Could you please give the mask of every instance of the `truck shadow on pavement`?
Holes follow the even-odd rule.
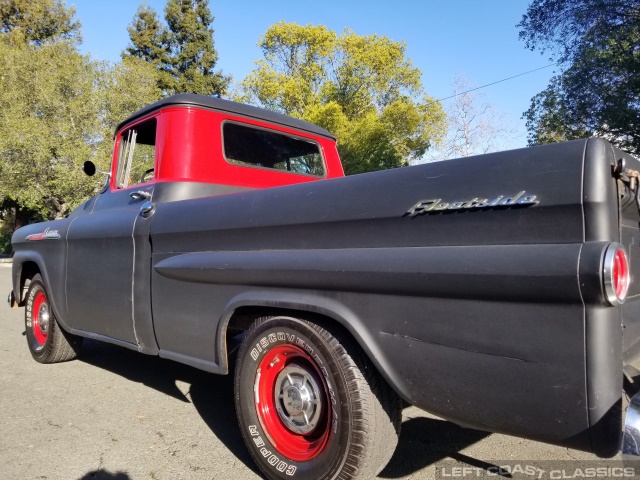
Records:
[[[131,478],[127,473],[121,472],[112,473],[108,471],[103,469],[98,469],[100,470],[95,470],[84,475],[78,480],[131,480]]]
[[[134,382],[140,383],[183,402],[192,403],[200,416],[208,427],[226,447],[229,451],[255,473],[259,475],[259,471],[251,458],[242,438],[236,419],[233,395],[233,375],[215,375],[179,363],[153,356],[143,355],[127,349],[106,343],[85,339],[78,360],[111,372]],[[176,385],[177,379],[190,385],[187,397]]]
[[[460,427],[448,421],[422,417],[408,419],[403,422],[399,443],[392,458],[383,471],[379,474],[379,478],[395,479],[404,477],[448,458],[485,470],[495,465],[458,453],[463,449],[470,446],[487,437],[490,433]]]
[[[256,474],[261,476],[244,443],[236,419],[233,395],[233,374],[222,376],[208,373],[179,363],[153,356],[144,355],[110,344],[86,339],[78,360],[108,371],[127,379],[144,385],[184,402],[191,402],[206,425],[228,449],[234,455]],[[380,474],[379,478],[399,478],[412,474],[448,457],[473,466],[485,469],[493,465],[462,455],[459,451],[487,437],[488,433],[462,428],[443,420],[420,417],[409,419],[403,423],[399,444],[389,464]],[[88,473],[83,479],[109,480],[127,480],[128,476],[97,471]],[[176,379],[191,385],[187,397],[176,385]]]

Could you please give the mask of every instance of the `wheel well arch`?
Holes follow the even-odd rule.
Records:
[[[24,306],[25,292],[28,279],[29,281],[37,274],[43,274],[39,266],[35,261],[31,260],[25,260],[20,266],[18,277],[18,292],[14,292],[18,294],[18,306]]]
[[[345,335],[358,344],[355,338],[343,324],[334,318],[325,314],[316,313],[312,311],[296,308],[274,307],[246,306],[238,308],[234,311],[228,322],[225,334],[227,342],[237,336],[245,332],[256,319],[263,317],[288,316],[300,318],[314,322],[326,329],[334,331],[338,331],[343,335]]]
[[[380,348],[371,331],[352,311],[342,304],[323,298],[315,298],[311,302],[309,298],[295,298],[286,296],[278,300],[274,299],[273,292],[269,292],[269,299],[259,296],[233,300],[218,324],[217,355],[217,362],[223,375],[229,373],[230,358],[239,347],[244,333],[257,318],[267,316],[290,316],[311,321],[330,331],[334,335],[347,337],[356,347],[360,348],[372,366],[399,395],[406,399],[399,377],[388,362],[387,357]]]

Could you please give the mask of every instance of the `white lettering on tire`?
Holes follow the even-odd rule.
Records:
[[[283,472],[289,476],[293,476],[297,470],[297,466],[289,464],[281,459],[265,447],[265,443],[259,433],[256,425],[249,425],[248,428],[249,432],[261,455],[265,458],[270,465],[275,467],[279,472]]]
[[[335,393],[332,389],[329,382],[329,372],[318,355],[314,353],[313,348],[302,339],[294,334],[283,332],[270,333],[267,337],[262,337],[251,351],[250,355],[253,361],[257,361],[261,353],[265,353],[270,344],[283,341],[300,346],[316,362],[326,381],[326,384],[332,405],[332,428],[335,434],[338,428],[338,418],[337,401]],[[294,475],[287,470],[287,475]],[[294,465],[293,471],[294,473],[296,468]],[[264,443],[258,446],[261,447]]]

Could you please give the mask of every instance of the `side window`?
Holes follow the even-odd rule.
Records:
[[[288,172],[316,176],[320,177],[325,175],[324,162],[318,144],[310,140],[255,127],[226,122],[223,127],[224,156],[229,163],[273,169]]]
[[[156,119],[140,124],[126,130],[121,133],[120,144],[118,156],[116,178],[116,185],[118,189],[127,188],[128,186],[149,181],[154,178],[155,143],[156,135]]]

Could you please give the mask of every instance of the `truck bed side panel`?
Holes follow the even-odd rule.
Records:
[[[578,280],[579,259],[585,232],[583,212],[583,164],[586,141],[579,141],[286,187],[159,204],[152,223],[153,263],[153,307],[155,328],[161,354],[214,370],[220,364],[215,334],[239,298],[264,302],[266,294],[270,306],[294,305],[293,297],[306,299],[298,309],[325,313],[348,327],[393,387],[410,402],[461,424],[587,449],[589,445],[585,366],[585,311]],[[415,216],[405,215],[417,202],[434,199],[449,203],[514,196],[523,191],[540,201],[535,205],[446,211]]]

